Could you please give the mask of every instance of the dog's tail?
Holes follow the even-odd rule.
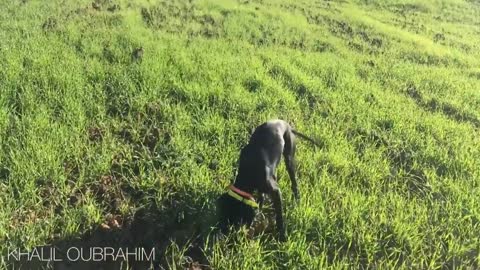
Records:
[[[316,141],[305,135],[293,129],[292,128],[292,133],[301,138],[306,140],[319,147],[322,147],[322,145]]]

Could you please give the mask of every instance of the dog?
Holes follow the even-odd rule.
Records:
[[[295,135],[308,141],[318,146],[321,146],[312,139],[294,130],[286,121],[278,120],[270,120],[257,127],[251,136],[248,144],[241,149],[239,160],[239,168],[234,183],[228,187],[227,192],[221,195],[217,202],[217,213],[219,221],[219,228],[225,234],[231,226],[238,227],[243,224],[250,226],[252,223],[256,214],[256,209],[262,207],[263,203],[264,193],[271,196],[276,217],[276,225],[280,241],[286,241],[286,235],[282,210],[282,197],[275,173],[283,154],[288,174],[291,181],[291,187],[295,201],[299,202],[300,196],[298,190],[297,181],[295,177]],[[256,191],[260,194],[258,204],[251,194]]]

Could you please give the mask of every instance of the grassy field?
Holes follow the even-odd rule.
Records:
[[[160,266],[171,269],[413,269],[480,269],[480,1],[476,0],[333,0],[329,1],[257,0],[146,0],[46,1],[1,1],[0,15],[0,254],[17,247],[25,251],[41,245],[92,245],[99,242],[117,245],[156,247]],[[243,230],[217,242],[206,236],[214,222],[215,200],[233,179],[240,148],[246,144],[252,128],[271,118],[284,118],[298,130],[317,139],[324,147],[318,148],[299,140],[297,155],[301,202],[294,206],[284,165],[279,168],[278,175],[284,196],[288,241],[282,244],[276,240],[268,204],[262,227],[250,239]],[[110,264],[103,269],[120,269],[119,264]],[[0,264],[5,269],[8,263],[3,255]]]

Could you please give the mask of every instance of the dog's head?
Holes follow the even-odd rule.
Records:
[[[232,197],[225,193],[217,200],[217,215],[219,223],[219,227],[223,233],[226,233],[231,226],[237,228],[243,225],[250,226],[252,223],[256,214],[256,209]]]

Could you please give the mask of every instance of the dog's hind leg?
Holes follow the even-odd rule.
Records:
[[[296,181],[295,172],[295,137],[293,133],[289,131],[287,131],[284,135],[284,139],[285,143],[283,151],[286,167],[289,177],[291,181],[291,186],[294,198],[297,201],[299,201],[300,197],[298,190],[297,179]]]

